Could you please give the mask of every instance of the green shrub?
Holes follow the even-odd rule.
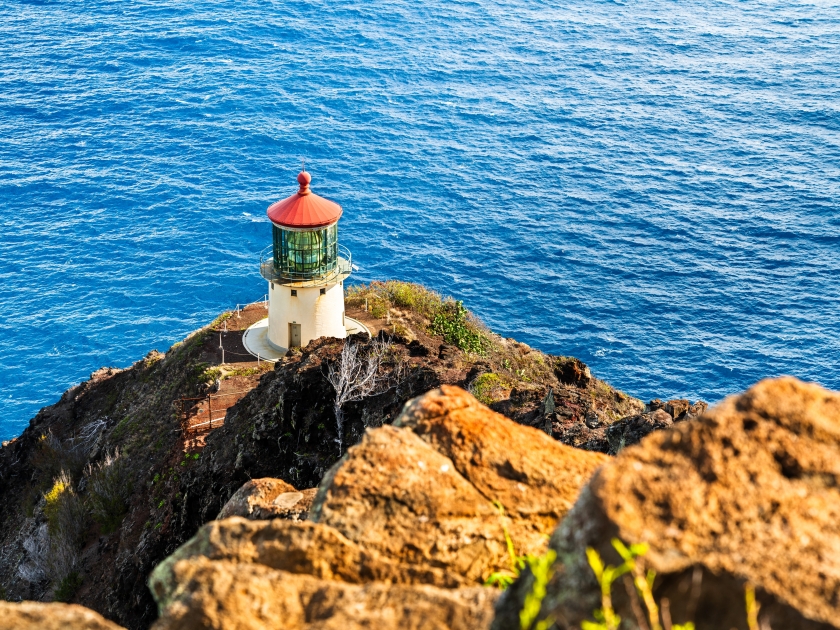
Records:
[[[408,308],[425,317],[430,319],[443,307],[443,298],[437,293],[417,284],[397,281],[388,281],[383,284],[385,291],[393,304],[402,308]]]
[[[445,342],[456,346],[463,351],[478,354],[485,354],[488,339],[476,329],[468,319],[468,312],[461,301],[445,302],[432,319],[430,330],[433,334],[442,335]]]
[[[54,595],[55,602],[68,602],[75,594],[81,585],[83,580],[77,571],[73,571],[62,579],[59,583]]]
[[[131,494],[130,472],[118,449],[112,455],[107,453],[104,460],[95,465],[88,465],[88,502],[91,514],[96,521],[101,525],[103,533],[109,533],[116,530],[119,526],[128,509],[128,500]]]
[[[481,403],[489,406],[494,402],[499,399],[506,385],[498,375],[494,373],[486,373],[479,376],[470,384],[469,389],[470,393]]]
[[[628,586],[628,592],[633,593],[633,587],[645,605],[648,615],[648,619],[640,618],[636,622],[653,630],[662,630],[660,619],[660,608],[653,596],[653,586],[656,574],[652,569],[645,572],[639,558],[648,552],[648,544],[633,544],[628,547],[615,537],[611,543],[624,561],[619,567],[605,566],[598,552],[590,547],[586,549],[587,558],[601,589],[602,607],[594,612],[595,621],[584,621],[581,625],[581,630],[618,630],[622,620],[613,608],[611,597],[612,584],[619,578],[626,575],[632,580],[632,586]],[[694,630],[693,621],[682,624],[671,624],[668,618],[668,625],[673,630]],[[638,612],[642,609],[637,607]],[[663,611],[668,607],[663,607]]]

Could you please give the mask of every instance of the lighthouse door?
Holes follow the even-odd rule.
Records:
[[[290,347],[301,347],[301,325],[296,323],[289,323],[289,333]]]

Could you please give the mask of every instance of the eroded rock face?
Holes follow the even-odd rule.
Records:
[[[480,587],[446,590],[428,586],[406,586],[377,583],[362,585],[322,580],[305,575],[287,573],[258,564],[243,564],[197,557],[176,562],[172,568],[175,581],[184,586],[175,593],[165,615],[152,626],[153,630],[202,630],[206,628],[234,628],[238,630],[293,629],[332,629],[351,630],[375,628],[379,630],[480,630],[489,627],[492,617],[492,606],[497,594],[494,590]]]
[[[291,522],[277,519],[268,521],[251,521],[236,517],[220,521],[215,521],[203,526],[195,536],[155,569],[149,581],[150,587],[161,607],[168,606],[178,585],[174,577],[174,566],[177,562],[198,557],[241,563],[254,563],[291,573],[311,575],[320,579],[341,581],[358,584],[375,581],[397,584],[427,584],[449,588],[461,586],[466,582],[460,576],[436,568],[398,563],[383,556],[372,550],[363,548],[349,540],[336,530],[325,525],[308,522]]]
[[[30,602],[13,603],[0,601],[0,630],[123,630],[121,627],[105,619],[97,613],[81,606],[69,604]]]
[[[369,432],[325,478],[312,511],[312,520],[335,528],[352,541],[402,562],[427,564],[457,573],[472,581],[481,581],[493,572],[506,568],[509,564],[502,526],[507,526],[520,554],[542,552],[546,537],[574,503],[580,489],[607,456],[585,452],[558,443],[539,430],[517,424],[481,405],[468,393],[454,386],[443,386],[408,403],[394,425]],[[498,506],[504,506],[505,516],[500,515]]]
[[[657,571],[656,597],[669,599],[675,623],[692,616],[698,629],[746,628],[743,583],[755,584],[764,627],[808,629],[840,628],[840,395],[790,378],[762,381],[742,395],[730,398],[700,419],[649,435],[640,445],[624,449],[615,460],[598,471],[552,538],[551,545],[558,553],[558,572],[549,586],[543,613],[552,612],[562,628],[574,628],[600,606],[599,590],[585,557],[586,546],[595,547],[608,563],[621,564],[609,540],[649,543],[646,565]],[[518,612],[531,579],[527,575],[505,594],[493,628],[519,628]],[[633,618],[622,584],[615,584],[612,595],[622,617]],[[703,579],[692,598],[692,575]]]
[[[253,519],[264,519],[279,518],[291,520],[305,520],[317,490],[313,488],[298,492],[293,486],[279,479],[267,478],[253,479],[245,484],[228,500],[216,518],[220,520],[235,516]]]
[[[572,505],[579,490],[608,457],[563,446],[536,429],[524,427],[488,409],[458,387],[441,387],[407,404],[396,425],[370,430],[324,478],[310,514],[315,522],[233,518],[212,522],[154,570],[149,585],[163,614],[155,629],[214,627],[221,628],[390,628],[487,629],[498,590],[478,586],[491,572],[509,567],[503,526],[508,528],[519,553],[542,553],[549,534]],[[241,497],[255,496],[255,487],[286,489],[265,480],[241,489]],[[496,506],[504,505],[504,517]]]

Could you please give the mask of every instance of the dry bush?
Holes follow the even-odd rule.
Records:
[[[44,513],[47,519],[49,532],[54,538],[59,537],[74,545],[78,545],[82,542],[86,529],[87,514],[84,504],[73,488],[72,479],[67,471],[62,471],[54,480],[52,488],[44,496],[45,502]]]
[[[43,523],[32,535],[24,539],[23,546],[28,560],[18,566],[18,574],[25,580],[30,583],[36,584],[48,577],[49,572],[48,561],[50,554],[50,538],[47,525]]]
[[[92,516],[102,527],[103,534],[114,531],[118,526],[127,512],[129,499],[131,494],[130,472],[124,459],[117,448],[112,454],[107,453],[104,459],[95,465],[87,465],[87,476],[88,504]]]
[[[395,368],[386,370],[382,369],[383,362],[394,360],[392,341],[378,337],[365,346],[354,343],[346,343],[338,360],[328,366],[327,379],[336,391],[333,403],[336,420],[337,435],[336,440],[340,453],[343,454],[344,424],[344,416],[343,407],[346,403],[381,394],[399,385],[403,377],[403,364],[397,360]]]
[[[41,436],[33,458],[33,465],[43,476],[42,478],[50,479],[66,470],[72,478],[78,478],[84,469],[87,453],[82,449],[76,449],[71,441],[63,442],[55,436],[49,431]]]
[[[25,581],[36,584],[46,580],[54,584],[59,584],[72,574],[77,573],[80,563],[80,558],[77,543],[61,532],[50,533],[48,524],[44,523],[30,536],[24,540],[23,545],[28,560],[18,566],[18,573]]]

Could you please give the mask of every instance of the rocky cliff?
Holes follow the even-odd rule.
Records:
[[[237,313],[227,313],[164,353],[153,352],[126,370],[103,368],[38,414],[19,438],[0,448],[0,495],[5,503],[0,520],[0,595],[9,600],[59,600],[82,604],[131,629],[149,627],[158,610],[145,583],[152,569],[217,515],[228,500],[247,480],[269,476],[290,485],[287,507],[266,507],[260,514],[303,514],[297,491],[315,488],[335,463],[371,429],[391,424],[409,399],[445,384],[460,385],[505,417],[539,432],[542,440],[611,455],[650,432],[699,414],[705,406],[684,401],[644,404],[598,380],[577,359],[551,356],[488,332],[457,303],[406,283],[376,283],[354,289],[348,296],[348,314],[367,323],[375,338],[319,339],[273,366],[252,361],[242,353],[241,330],[266,314],[259,304]],[[336,407],[336,388],[330,381],[330,369],[341,363],[345,345],[354,346],[363,365],[376,361],[377,387]],[[212,432],[200,418],[202,403],[219,404],[228,395],[239,401],[218,416]],[[533,514],[543,532],[561,513],[544,507]],[[441,584],[461,583],[438,566]],[[485,439],[483,450],[508,438],[501,435]],[[226,347],[226,363],[221,363],[220,342]]]
[[[147,581],[159,611],[153,630],[223,629],[352,630],[365,628],[434,630],[642,630],[785,629],[826,630],[840,627],[840,538],[838,534],[840,395],[790,378],[763,382],[695,419],[652,432],[638,444],[624,448],[615,457],[564,445],[541,429],[523,425],[487,408],[459,387],[443,385],[411,400],[391,422],[369,429],[323,475],[316,491],[302,490],[274,477],[249,480],[237,489],[214,519],[154,568]],[[0,627],[115,628],[91,611],[65,604],[3,604]],[[49,492],[43,510],[51,515]]]

